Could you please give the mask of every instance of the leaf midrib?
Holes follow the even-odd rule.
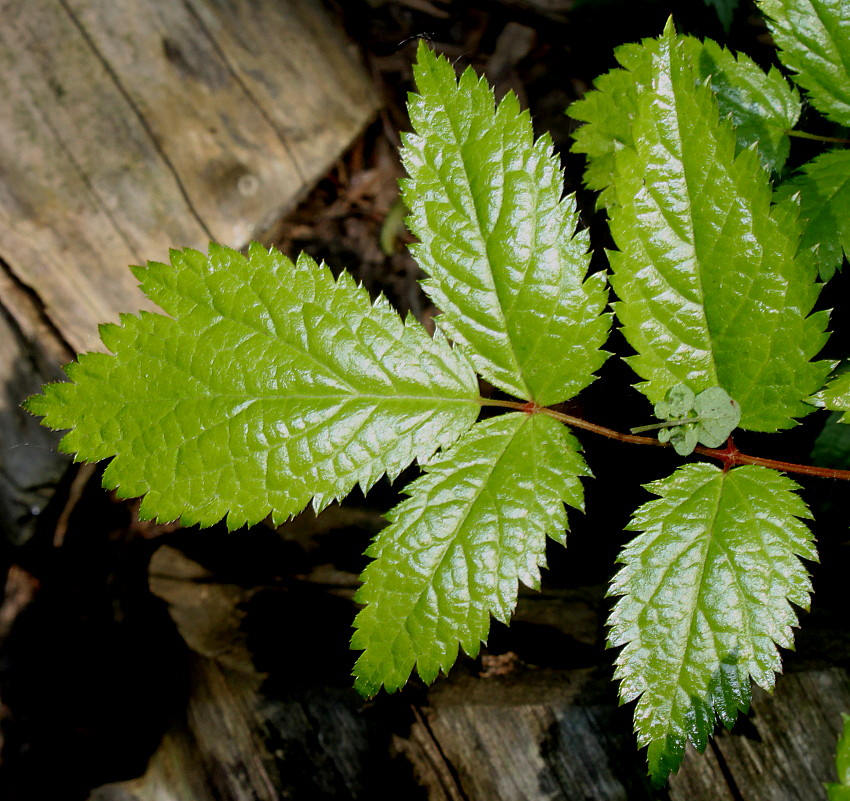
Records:
[[[703,283],[703,259],[701,255],[702,247],[697,238],[693,212],[694,208],[693,192],[688,170],[683,167],[689,160],[685,150],[690,150],[686,137],[682,136],[681,107],[673,69],[674,45],[668,39],[667,46],[668,65],[670,82],[670,91],[674,99],[676,134],[681,150],[681,158],[683,166],[682,177],[688,198],[687,223],[694,250],[695,274],[708,341],[712,374],[712,379],[715,384],[719,383],[717,358],[714,338],[706,301],[706,295]],[[664,207],[660,208],[664,214]],[[697,102],[700,98],[694,97]]]
[[[438,563],[429,573],[428,578],[424,581],[415,601],[411,605],[411,611],[405,619],[403,625],[404,635],[414,644],[417,640],[416,634],[409,630],[411,620],[417,613],[423,597],[433,585],[433,579],[441,570],[448,555],[458,541],[459,535],[487,488],[492,475],[519,433],[523,430],[531,415],[524,415],[525,419],[518,420],[516,428],[505,440],[504,446],[498,454],[491,461],[480,483],[470,498],[466,509],[455,527],[453,537],[447,539]],[[402,633],[401,628],[392,642],[397,642]],[[470,597],[470,607],[476,606],[474,600]]]
[[[451,98],[446,98],[443,92],[442,81],[434,80],[438,96],[449,121],[450,129],[453,135],[453,143],[458,154],[464,180],[464,188],[474,211],[474,222],[479,236],[484,246],[489,270],[487,278],[497,302],[499,314],[498,322],[500,322],[508,343],[509,357],[513,363],[514,375],[519,381],[527,399],[531,399],[532,394],[529,388],[516,351],[511,330],[508,325],[503,302],[495,276],[490,255],[489,235],[485,234],[484,227],[472,188],[469,172],[464,150],[454,116],[451,112]],[[473,87],[472,92],[480,88],[480,82]],[[504,177],[504,167],[502,163],[502,172]],[[508,369],[502,365],[502,371]]]
[[[675,682],[671,682],[665,695],[665,706],[668,710],[666,730],[668,733],[675,721],[671,712],[675,699],[675,691],[682,686],[682,674],[691,642],[694,636],[694,629],[700,598],[702,593],[707,563],[707,555],[710,548],[713,529],[719,513],[725,474],[713,475],[690,494],[688,500],[692,500],[697,493],[704,490],[708,484],[717,480],[721,481],[714,503],[714,507],[710,520],[706,523],[704,541],[700,561],[701,562],[699,580],[694,582],[691,602],[688,604],[687,615],[689,619],[688,628],[688,636],[682,639],[682,645],[675,672]],[[651,599],[645,605],[650,606],[661,588],[670,571],[681,569],[678,563],[670,563],[662,575]],[[681,503],[671,510],[671,514],[681,509]]]

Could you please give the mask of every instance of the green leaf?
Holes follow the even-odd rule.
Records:
[[[695,82],[702,84],[707,81],[716,99],[721,117],[731,119],[735,127],[736,147],[739,152],[755,145],[762,161],[768,168],[778,170],[785,164],[790,148],[787,131],[794,127],[800,115],[800,96],[774,67],[767,74],[745,54],[734,55],[711,40],[702,42],[691,37],[679,37],[692,69]],[[638,115],[640,92],[651,86],[654,76],[653,58],[659,54],[659,39],[646,39],[640,44],[625,44],[614,52],[623,69],[615,69],[594,81],[595,89],[570,106],[568,112],[571,117],[587,123],[576,131],[572,150],[589,156],[584,179],[589,188],[602,191],[597,205],[610,206],[617,200],[614,188],[616,152],[624,147],[635,148],[633,125]]]
[[[822,391],[817,394],[816,399],[826,408],[832,411],[845,412],[840,421],[845,424],[850,423],[850,371],[845,371],[832,379]]]
[[[759,4],[765,15],[781,60],[785,66],[795,73],[794,80],[807,91],[812,103],[820,112],[833,121],[845,126],[850,126],[850,5],[844,0],[759,0]]]
[[[728,32],[730,26],[735,12],[739,5],[738,0],[704,0],[707,6],[713,7],[724,29]]]
[[[570,399],[593,380],[606,355],[600,349],[608,335],[610,316],[602,313],[607,300],[604,275],[596,274],[586,280],[588,232],[574,233],[578,217],[573,196],[562,198],[562,172],[547,135],[535,141],[528,113],[520,111],[516,97],[509,93],[495,111],[492,89],[469,68],[457,82],[452,66],[422,43],[415,72],[419,94],[410,96],[409,109],[415,133],[405,137],[402,157],[410,178],[403,183],[405,201],[411,211],[408,225],[421,242],[411,250],[429,276],[423,287],[443,313],[436,321],[452,340],[462,345],[481,375],[498,387],[519,398],[549,405]]]
[[[670,476],[646,487],[659,498],[638,508],[627,529],[643,532],[625,546],[619,559],[624,565],[612,582],[609,594],[621,596],[610,617],[609,647],[624,646],[616,661],[622,703],[637,701],[634,720],[640,746],[648,746],[649,773],[659,785],[681,763],[687,739],[702,751],[718,717],[729,728],[739,712],[747,710],[750,702],[750,678],[770,690],[781,664],[776,645],[791,649],[796,616],[790,603],[807,609],[812,585],[799,557],[817,560],[811,532],[798,518],[811,517],[805,505],[795,493],[796,485],[784,475],[763,467],[745,466],[726,471],[707,464],[688,464]]]
[[[850,801],[850,715],[842,713],[843,729],[837,744],[836,759],[836,768],[839,780],[838,784],[833,783],[825,785],[828,793],[829,801]]]
[[[144,313],[101,328],[104,345],[116,355],[88,353],[65,369],[73,383],[52,384],[27,404],[50,428],[72,428],[62,441],[62,449],[90,462],[115,456],[104,475],[104,484],[126,498],[144,495],[141,516],[211,525],[226,515],[230,529],[258,521],[270,514],[277,523],[300,511],[312,499],[316,510],[360,484],[366,490],[384,473],[394,477],[415,459],[428,459],[438,448],[448,446],[474,422],[478,412],[476,377],[468,363],[439,336],[432,340],[416,321],[403,322],[383,297],[372,303],[366,291],[345,274],[335,281],[329,270],[303,255],[296,266],[278,252],[253,245],[248,259],[232,250],[211,244],[209,258],[194,250],[172,251],[172,266],[154,263],[137,272],[143,291],[172,317]]]
[[[639,87],[650,84],[652,79],[652,55],[657,48],[657,39],[646,39],[640,44],[625,44],[615,49],[615,57],[623,68],[612,70],[594,80],[594,90],[569,106],[567,113],[574,119],[586,123],[575,131],[572,152],[583,153],[588,157],[583,181],[587,187],[601,193],[597,201],[597,207],[607,207],[616,202],[614,154],[623,147],[634,147],[632,124],[638,112]]]
[[[658,429],[658,441],[671,443],[678,454],[684,456],[691,454],[699,443],[711,448],[721,447],[740,422],[741,413],[739,405],[721,387],[711,387],[696,395],[685,383],[670,387],[664,400],[654,404],[654,414],[665,423],[632,428],[632,434]]]
[[[654,84],[641,92],[639,111],[634,126],[635,148],[624,147],[616,154],[618,204],[612,208],[611,231],[620,252],[611,252],[612,285],[621,301],[614,306],[627,340],[638,353],[627,361],[646,382],[637,386],[656,404],[672,386],[684,382],[696,393],[713,386],[723,387],[741,406],[743,428],[768,432],[794,425],[793,417],[805,415],[813,409],[804,401],[822,386],[830,364],[810,361],[825,343],[826,313],[809,315],[819,292],[812,260],[797,256],[800,233],[796,205],[791,202],[771,207],[771,184],[751,149],[735,155],[735,136],[728,122],[719,120],[717,106],[710,89],[695,82],[684,45],[668,27],[653,58]]]
[[[845,255],[850,255],[850,150],[830,150],[802,166],[800,173],[781,186],[777,194],[781,199],[799,192],[801,210],[800,215],[804,225],[801,247],[814,250],[821,278],[828,280],[841,265]]]
[[[741,415],[740,406],[721,387],[711,387],[698,394],[695,401],[694,410],[698,421],[697,426],[699,442],[710,448],[718,448],[727,440],[740,421]]]
[[[702,42],[691,37],[683,37],[698,83],[707,82],[718,104],[720,117],[731,119],[736,139],[736,152],[755,146],[762,163],[769,169],[780,171],[789,156],[790,142],[788,133],[797,124],[801,111],[800,93],[772,66],[767,73],[746,55],[740,53],[736,55],[709,39]]]
[[[579,476],[590,475],[575,440],[562,425],[544,414],[511,413],[476,424],[454,447],[426,467],[427,473],[405,489],[409,497],[389,514],[392,525],[382,531],[366,553],[376,559],[365,569],[356,599],[366,605],[356,618],[352,648],[365,650],[355,665],[356,687],[363,695],[374,695],[382,684],[391,692],[404,685],[415,665],[424,681],[434,681],[440,670],[447,671],[456,659],[459,645],[470,655],[476,655],[489,630],[490,614],[506,623],[515,607],[519,582],[537,588],[540,567],[544,565],[546,536],[564,544],[567,521],[563,503],[582,508],[583,496]]]

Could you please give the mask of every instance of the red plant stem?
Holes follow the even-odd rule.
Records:
[[[738,451],[730,439],[725,448],[719,449],[697,446],[693,452],[721,461],[726,469],[743,464],[757,465],[784,472],[844,480],[850,480],[850,470],[845,470],[792,463],[748,455]],[[663,443],[654,438],[624,433],[545,407],[541,407],[531,403],[495,400],[480,398],[479,402],[481,406],[494,406],[513,409],[527,413],[543,413],[572,427],[579,428],[619,441],[632,444],[662,447],[670,447],[669,443]]]

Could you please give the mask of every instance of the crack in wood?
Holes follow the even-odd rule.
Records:
[[[426,715],[419,706],[412,703],[411,707],[416,721],[421,727],[429,743],[433,748],[441,762],[443,770],[439,771],[439,776],[441,783],[444,776],[448,778],[451,783],[450,787],[444,787],[447,797],[458,799],[458,801],[470,801],[469,797],[464,790],[458,771],[446,754],[439,740],[432,729]]]
[[[715,737],[712,737],[709,742],[712,751],[717,761],[717,763],[734,801],[745,801],[744,797],[738,787],[733,774],[719,746]]]
[[[199,29],[205,36],[236,84],[255,107],[277,136],[290,160],[300,181],[299,191],[306,188],[307,180],[299,160],[297,159],[287,136],[250,89],[230,60],[218,41],[214,36],[190,0],[183,0],[183,6],[196,22]]]
[[[215,239],[207,224],[195,206],[189,195],[178,171],[172,161],[163,149],[162,145],[145,116],[137,105],[112,66],[96,45],[92,37],[66,0],[58,0],[60,5],[78,30],[86,43],[136,117],[152,143],[154,148],[175,180],[178,191],[187,205],[189,211],[200,226],[209,240]]]
[[[120,224],[117,218],[94,187],[89,176],[74,155],[50,119],[50,115],[45,113],[39,104],[35,103],[34,108],[38,110],[39,118],[41,122],[50,133],[57,144],[59,149],[66,158],[72,169],[89,192],[94,202],[95,207],[101,212],[138,262],[142,262],[143,258],[137,251],[130,238]],[[39,97],[38,92],[32,91],[32,97]]]
[[[75,351],[47,310],[47,306],[35,290],[25,282],[5,260],[0,257],[0,313],[25,348],[26,358],[36,375],[42,366],[38,362],[32,343],[37,340],[47,355],[55,360],[57,364],[73,359]],[[17,314],[8,303],[10,293],[16,293]],[[25,326],[22,318],[28,321],[29,325]]]

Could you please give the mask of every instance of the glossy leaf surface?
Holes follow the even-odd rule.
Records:
[[[29,402],[29,409],[55,429],[71,428],[60,447],[87,462],[115,457],[104,474],[104,484],[125,497],[145,496],[141,516],[211,525],[226,515],[229,528],[257,522],[270,514],[279,522],[300,511],[311,500],[318,509],[359,485],[366,489],[385,473],[393,477],[415,459],[423,459],[454,441],[478,416],[477,381],[469,363],[440,336],[432,340],[416,321],[404,322],[382,297],[375,302],[345,274],[335,281],[329,270],[303,255],[296,266],[278,252],[252,246],[249,260],[233,250],[213,245],[208,256],[192,250],[172,253],[172,266],[154,263],[138,271],[144,292],[170,315],[124,316],[121,324],[101,327],[103,342],[115,355],[87,353],[66,368],[71,383],[52,384]]]
[[[583,496],[579,477],[589,475],[576,441],[561,424],[542,414],[511,413],[476,424],[456,445],[426,467],[427,473],[405,489],[409,497],[389,514],[392,525],[382,531],[366,553],[375,559],[366,569],[356,600],[367,605],[356,618],[352,648],[365,650],[355,665],[356,687],[364,695],[374,695],[382,685],[390,692],[404,685],[414,667],[427,683],[454,664],[460,645],[469,655],[476,655],[489,630],[490,614],[506,623],[515,607],[519,582],[537,588],[547,536],[564,544],[567,521],[564,503],[581,509]]]
[[[832,411],[844,412],[840,422],[845,423],[850,422],[850,372],[845,371],[831,380],[823,390],[816,395],[817,399],[826,408]]]
[[[821,278],[828,280],[842,263],[844,256],[850,254],[850,150],[831,150],[817,157],[803,166],[799,174],[782,186],[779,195],[783,198],[798,192],[801,206],[800,216],[803,227],[802,247],[814,251]]]
[[[783,64],[795,73],[795,81],[807,91],[813,105],[828,118],[844,126],[850,126],[850,4],[844,0],[759,0],[759,5],[764,13]]]
[[[750,702],[750,678],[769,690],[781,663],[776,646],[792,647],[792,627],[798,622],[790,603],[807,609],[811,587],[809,577],[799,557],[817,560],[812,534],[800,519],[811,517],[789,478],[768,468],[744,466],[726,472],[707,464],[690,464],[679,469],[671,476],[646,487],[659,498],[639,507],[627,529],[642,532],[624,547],[619,560],[624,565],[611,584],[610,595],[621,595],[610,617],[609,647],[624,646],[616,661],[622,702],[637,701],[634,715],[639,744],[648,747],[649,772],[658,784],[680,765],[687,739],[703,750],[717,718],[730,728],[738,712],[747,710]]]
[[[787,158],[790,146],[787,131],[795,126],[800,114],[800,96],[774,67],[767,74],[747,56],[734,54],[710,40],[703,42],[691,37],[678,37],[697,83],[708,83],[718,104],[720,117],[733,121],[738,151],[755,145],[762,161],[768,168],[779,170]],[[613,186],[615,175],[614,155],[621,147],[635,147],[633,125],[638,113],[639,93],[651,84],[654,76],[653,56],[658,54],[659,39],[648,39],[639,44],[623,45],[614,52],[623,69],[615,69],[594,81],[595,90],[569,107],[568,115],[587,123],[575,132],[572,150],[589,156],[584,179],[589,188],[601,191],[599,205],[608,206],[615,202],[616,196]]]
[[[520,111],[516,97],[509,93],[496,108],[491,88],[469,68],[458,81],[449,62],[433,53],[422,43],[415,72],[419,95],[411,95],[409,110],[415,133],[404,138],[403,161],[410,177],[404,184],[404,199],[411,211],[408,225],[421,242],[411,250],[429,276],[423,287],[443,313],[436,320],[453,341],[462,345],[481,375],[503,390],[519,398],[547,406],[571,398],[591,382],[606,356],[600,349],[607,337],[610,319],[603,311],[607,300],[604,275],[598,273],[585,280],[589,260],[587,231],[575,234],[577,215],[573,196],[563,198],[562,172],[547,135],[535,141],[528,113]]]
[[[621,301],[614,306],[626,337],[638,354],[627,361],[646,382],[637,386],[656,404],[672,386],[684,382],[696,393],[715,385],[724,388],[742,407],[741,427],[768,432],[794,425],[794,419],[813,410],[804,400],[821,388],[830,365],[811,361],[825,343],[826,314],[809,314],[819,293],[812,260],[797,256],[800,231],[794,202],[771,207],[771,185],[754,152],[746,149],[735,156],[735,136],[728,122],[719,120],[717,106],[710,89],[697,83],[684,46],[668,25],[653,58],[654,83],[643,91],[634,129],[635,147],[623,147],[616,155],[618,203],[612,208],[611,231],[620,252],[611,252],[612,285]]]

